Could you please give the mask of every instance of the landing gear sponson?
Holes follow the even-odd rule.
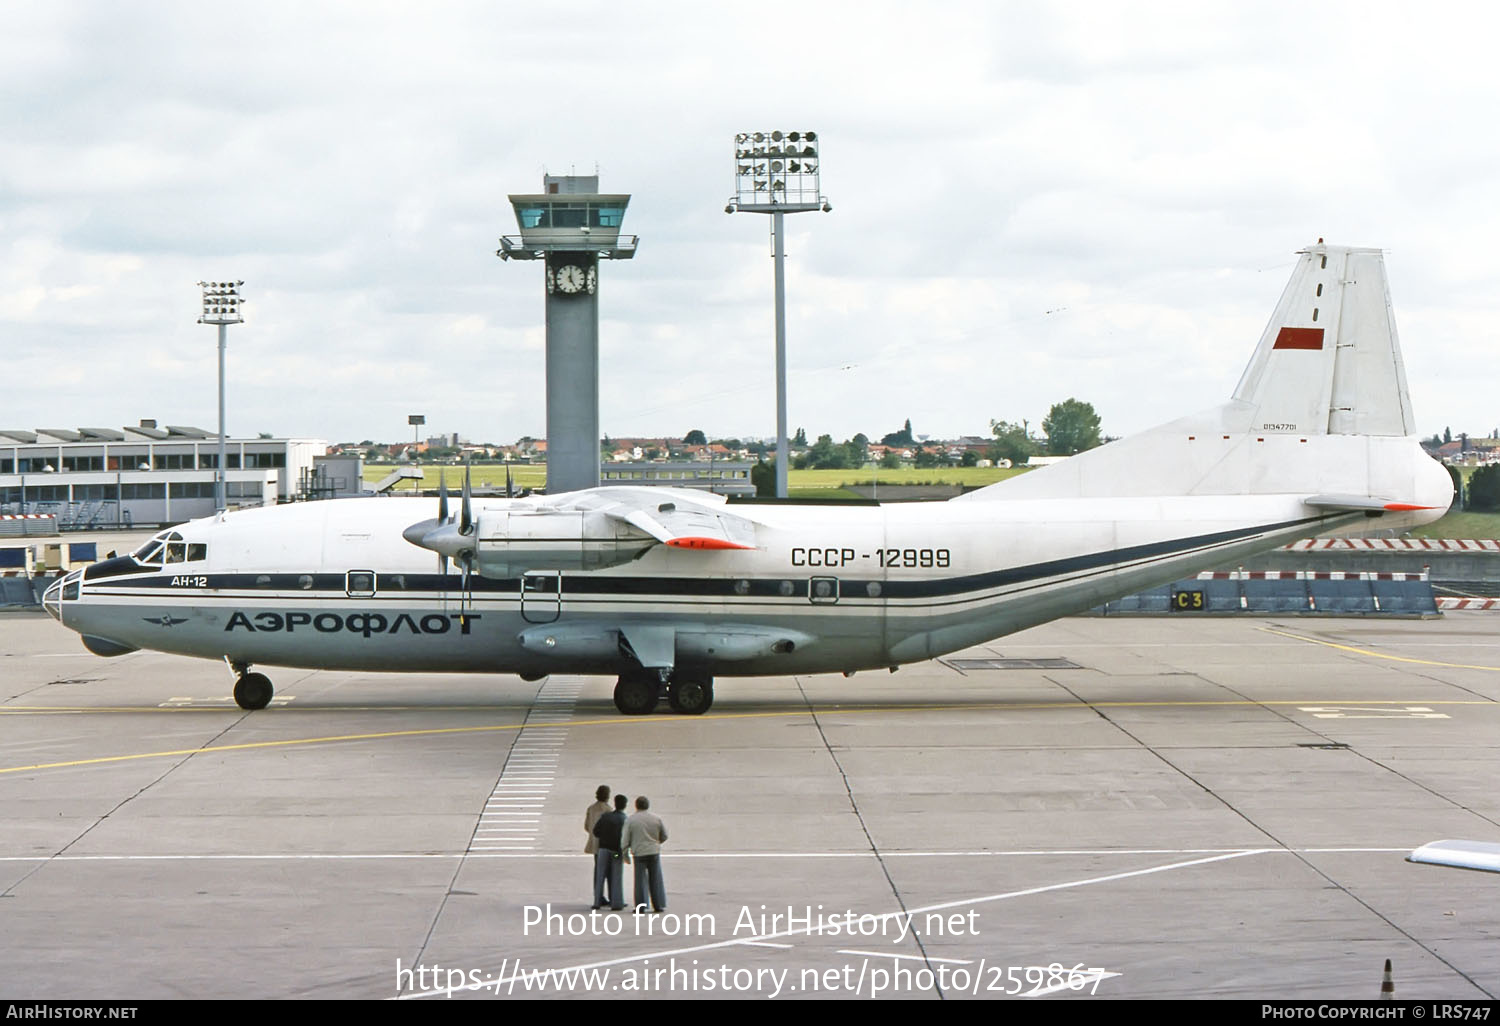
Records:
[[[641,669],[620,676],[614,690],[614,701],[618,710],[625,715],[647,715],[654,711],[659,699],[662,681],[659,671]],[[671,674],[666,683],[668,702],[673,711],[682,714],[697,715],[707,712],[713,703],[713,677],[686,671],[679,671]]]
[[[234,700],[240,708],[250,711],[264,709],[269,705],[274,693],[272,683],[268,677],[261,673],[249,672],[249,663],[232,663],[231,668],[236,675],[236,681],[233,691]]]

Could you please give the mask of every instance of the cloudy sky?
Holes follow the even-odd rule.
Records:
[[[1493,382],[1500,322],[1500,132],[1495,8],[1475,4],[711,3],[100,3],[12,0],[0,8],[0,340],[5,388],[0,427],[120,426],[145,418],[211,427],[216,423],[216,329],[197,325],[199,279],[244,278],[248,322],[230,329],[229,430],[344,440],[407,438],[407,414],[425,413],[429,429],[500,442],[544,433],[542,270],[496,259],[497,237],[517,231],[506,194],[539,191],[543,173],[599,173],[603,190],[633,193],[624,231],[640,235],[639,256],[601,269],[601,428],[610,435],[774,434],[772,264],[765,216],[726,215],[737,130],[812,130],[823,138],[823,188],[835,211],[788,218],[790,422],[814,435],[885,434],[909,417],[917,434],[987,433],[990,419],[1041,421],[1051,404],[1072,396],[1094,403],[1109,434],[1126,434],[1229,395],[1291,271],[1295,249],[1314,241],[1384,247],[1419,429],[1488,433],[1500,420]]]

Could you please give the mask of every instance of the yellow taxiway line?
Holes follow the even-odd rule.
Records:
[[[1358,700],[1342,697],[1336,700],[1193,700],[1000,703],[969,703],[875,706],[819,706],[761,712],[710,714],[692,717],[677,715],[584,719],[569,721],[569,726],[620,726],[655,723],[700,724],[756,719],[900,712],[944,712],[1143,708],[1194,708],[1340,705],[1345,706],[1407,706],[1416,700]],[[539,729],[547,724],[512,723],[346,734],[188,748],[0,768],[0,775],[153,759],[322,744],[414,737]],[[1423,706],[1500,706],[1494,700],[1422,700]],[[47,707],[44,712],[61,713],[118,712],[119,708]],[[186,712],[192,710],[151,706],[137,711]],[[343,712],[348,710],[328,706],[317,710],[302,705],[301,711]],[[0,712],[21,712],[14,706]]]

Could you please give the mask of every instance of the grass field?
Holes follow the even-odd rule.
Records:
[[[935,470],[881,469],[872,466],[857,470],[790,470],[788,476],[789,492],[840,490],[851,484],[867,484],[876,480],[881,484],[905,485],[920,484],[944,484],[974,487],[990,484],[1023,471],[994,468],[948,468]],[[462,487],[463,467],[422,466],[424,488],[438,488],[440,474],[446,473],[449,489]],[[516,487],[540,488],[545,484],[546,465],[515,465],[511,467],[513,481]],[[474,464],[473,481],[476,487],[503,487],[506,479],[506,467],[502,464]],[[377,483],[397,468],[390,465],[366,464],[363,477],[367,483]],[[413,487],[409,482],[398,485],[398,491],[410,491]]]
[[[1412,537],[1425,538],[1475,539],[1489,539],[1500,538],[1500,514],[1472,512],[1451,512],[1439,520],[1424,527],[1413,529],[1410,533]]]

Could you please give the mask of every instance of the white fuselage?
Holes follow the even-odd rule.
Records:
[[[124,556],[69,579],[49,595],[48,609],[88,640],[247,663],[367,670],[545,673],[618,673],[628,666],[616,633],[621,626],[648,624],[674,628],[677,664],[720,675],[855,671],[927,659],[1089,607],[1352,519],[1312,511],[1293,495],[991,501],[852,506],[737,506],[736,515],[755,522],[755,550],[685,551],[656,545],[628,564],[590,572],[537,571],[509,581],[471,577],[467,598],[457,570],[439,574],[437,557],[402,540],[402,529],[432,512],[431,500],[366,498],[243,511],[180,526],[183,561],[145,567]],[[509,500],[486,500],[481,510],[503,508]]]

